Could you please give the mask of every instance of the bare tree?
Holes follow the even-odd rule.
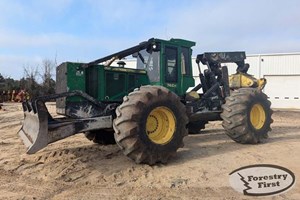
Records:
[[[55,92],[55,80],[53,79],[55,67],[56,65],[56,59],[53,61],[49,59],[43,59],[41,67],[33,67],[31,66],[23,67],[24,72],[24,76],[19,82],[20,88],[25,90],[29,93],[31,97],[35,97],[47,95],[56,93]]]
[[[40,87],[38,83],[37,84],[37,79],[39,74],[38,67],[26,66],[28,67],[23,67],[24,73],[24,78],[20,81],[23,88],[25,88],[32,97],[40,96]]]
[[[53,78],[54,74],[53,72],[54,72],[56,64],[56,61],[52,61],[49,59],[44,59],[42,62],[42,70],[41,68],[42,73],[40,75],[42,79],[42,83],[43,93],[44,95],[51,94],[55,93],[55,82]]]

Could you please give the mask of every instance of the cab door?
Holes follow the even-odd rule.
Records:
[[[178,95],[181,96],[185,94],[189,87],[194,87],[195,82],[192,73],[192,68],[191,59],[192,51],[190,47],[177,46],[165,45],[164,52],[162,67],[162,73],[160,74],[164,74],[163,86],[167,87],[170,90],[174,92]]]
[[[162,64],[163,64],[162,70],[162,74],[164,74],[164,78],[163,85],[170,90],[178,94],[179,88],[180,76],[177,75],[181,72],[179,72],[179,66],[178,51],[178,47],[169,45],[166,45],[164,49],[164,53],[163,60]]]

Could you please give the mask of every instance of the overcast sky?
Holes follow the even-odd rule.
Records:
[[[18,79],[22,77],[24,67],[41,65],[43,59],[57,59],[58,64],[65,61],[74,61],[87,62],[137,44],[152,37],[164,39],[179,38],[191,40],[197,43],[194,49],[194,55],[207,51],[221,51],[244,50],[249,54],[295,52],[300,52],[300,0],[194,0],[71,0],[0,0],[0,74]]]

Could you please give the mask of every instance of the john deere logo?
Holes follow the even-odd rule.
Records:
[[[282,193],[292,187],[295,183],[295,177],[293,173],[289,170],[285,168],[278,166],[274,165],[270,165],[264,164],[266,165],[253,165],[240,168],[230,173],[230,184],[235,190],[244,194],[244,195],[255,196],[264,196],[277,194]]]

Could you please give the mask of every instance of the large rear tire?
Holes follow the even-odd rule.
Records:
[[[181,103],[180,99],[177,95],[165,88],[160,86],[143,86],[139,89],[137,89],[124,98],[123,103],[117,108],[116,113],[117,116],[113,123],[113,125],[115,132],[115,139],[117,143],[121,148],[126,156],[138,163],[154,164],[158,162],[166,163],[171,156],[174,155],[179,147],[183,147],[183,139],[187,134],[186,124],[188,123],[185,106]]]
[[[267,97],[261,90],[252,88],[242,88],[232,92],[230,96],[226,98],[226,103],[222,107],[223,111],[220,117],[224,120],[222,124],[228,136],[235,141],[239,143],[248,144],[254,144],[258,143],[263,142],[268,138],[268,132],[271,131],[270,125],[273,121],[271,117],[273,112],[270,107],[271,104]]]

